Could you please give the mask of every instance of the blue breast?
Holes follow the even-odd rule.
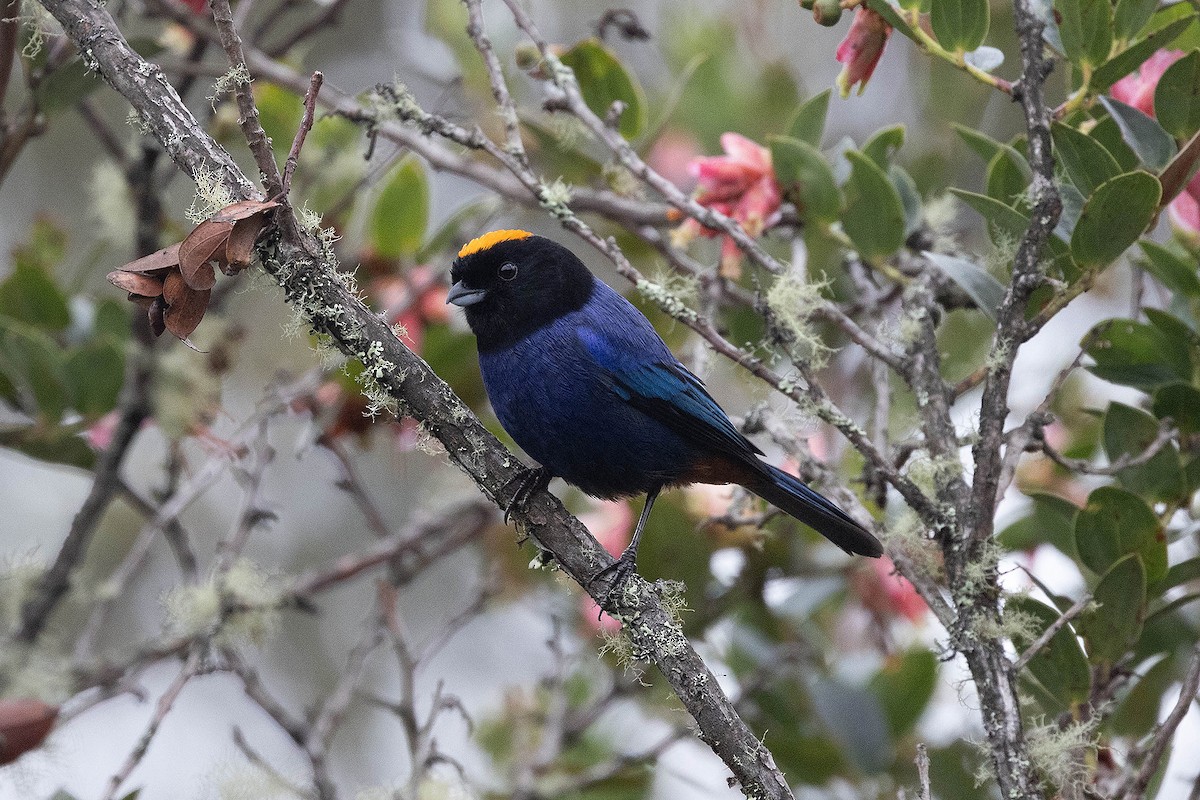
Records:
[[[612,289],[598,281],[592,297],[582,309],[564,315],[510,347],[480,354],[481,371],[494,411],[507,432],[528,455],[557,475],[596,497],[615,497],[642,493],[657,485],[675,483],[694,464],[700,453],[674,430],[627,403],[612,377],[655,361],[674,363],[674,358],[643,315]]]

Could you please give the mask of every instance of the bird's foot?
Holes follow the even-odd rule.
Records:
[[[533,495],[547,487],[554,477],[545,466],[538,466],[533,468],[524,469],[517,479],[518,485],[504,511],[503,520],[507,525],[511,514],[515,510],[524,511],[528,502]]]
[[[600,607],[607,606],[616,593],[622,590],[632,575],[636,574],[636,552],[626,549],[618,559],[602,569],[588,581],[587,589],[591,592],[598,584],[604,587],[597,597]]]

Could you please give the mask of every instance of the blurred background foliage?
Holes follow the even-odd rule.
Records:
[[[1021,678],[1030,736],[1041,743],[1039,770],[1058,789],[1119,783],[1123,759],[1158,723],[1197,640],[1197,491],[1200,487],[1200,294],[1194,235],[1151,225],[1184,147],[1200,127],[1196,85],[1200,27],[1191,4],[1064,2],[1051,41],[1066,57],[1049,84],[1051,103],[1066,105],[1053,134],[1067,210],[1046,257],[1060,286],[1092,290],[1031,346],[1038,354],[1018,363],[1013,410],[1028,414],[1081,348],[1085,369],[1062,373],[1041,432],[1061,459],[1031,453],[999,513],[1006,634],[1019,655],[1086,594],[1094,598],[1029,659]],[[119,101],[56,36],[33,46],[45,18],[25,3],[19,67],[30,80],[11,89],[5,112],[35,107],[48,129],[13,166],[1,194],[6,262],[0,270],[0,500],[6,569],[0,606],[14,628],[30,582],[55,551],[111,433],[130,347],[155,351],[152,413],[123,471],[136,496],[165,499],[209,460],[225,458],[268,384],[315,370],[319,379],[269,418],[269,442],[281,457],[266,470],[270,533],[256,534],[246,556],[283,580],[372,541],[345,472],[348,463],[392,531],[474,495],[416,427],[363,397],[360,365],[323,362],[321,341],[302,335],[262,278],[222,279],[193,345],[138,336],[143,317],[101,279],[132,255],[139,217],[120,165],[100,148],[72,145],[93,114],[135,163],[142,143]],[[792,4],[692,2],[637,7],[648,39],[605,23],[594,3],[535,3],[531,11],[558,44],[597,114],[623,101],[620,131],[661,174],[691,191],[690,162],[719,151],[731,131],[767,147],[790,214],[763,235],[764,247],[786,263],[801,258],[826,297],[852,308],[865,268],[883,292],[902,253],[928,251],[965,299],[946,310],[937,331],[947,382],[965,381],[983,365],[1015,245],[1028,220],[1030,172],[1019,111],[1010,99],[943,60],[925,58],[898,30],[865,94],[845,100],[832,93],[835,47],[848,24],[827,32]],[[638,560],[643,577],[681,582],[682,622],[802,796],[887,797],[917,785],[916,746],[927,743],[935,797],[994,797],[969,683],[916,592],[883,564],[851,562],[798,522],[777,516],[762,526],[754,499],[698,488],[663,497]],[[395,785],[420,771],[422,796],[625,798],[729,795],[710,754],[687,743],[687,720],[658,676],[631,663],[618,634],[551,571],[528,569],[534,550],[498,523],[401,594],[415,637],[435,639],[481,580],[495,586],[486,603],[421,674],[421,705],[444,683],[474,724],[437,716],[438,751],[464,772],[398,762],[386,707],[369,699],[394,690],[396,667],[374,664],[334,750],[334,773],[347,792]],[[510,446],[486,404],[470,332],[443,304],[448,266],[460,244],[490,227],[522,227],[565,239],[551,219],[430,166],[346,118],[320,115],[301,155],[292,202],[318,215],[366,298]],[[145,511],[124,497],[100,523],[84,570],[35,655],[13,649],[0,665],[3,693],[83,709],[53,735],[75,739],[0,786],[10,796],[87,796],[115,767],[90,741],[107,724],[133,737],[148,711],[128,696],[91,707],[88,667],[119,662],[179,624],[163,600],[182,580],[166,554],[156,553],[109,614],[91,652],[72,651],[110,571],[127,558]],[[319,69],[370,105],[370,85],[398,77],[427,109],[502,139],[501,123],[459,2],[346,4],[338,24],[282,54],[293,68]],[[348,634],[373,601],[371,581],[353,581],[301,611],[285,608],[264,640],[238,646],[299,714],[336,684]],[[861,479],[861,461],[831,430],[714,359],[652,302],[627,291],[732,412],[773,417],[861,493],[900,546],[938,566],[895,497],[884,509]],[[542,110],[536,60],[498,7],[487,6],[492,35],[509,70],[530,155],[545,179],[654,200],[570,118]],[[164,741],[133,775],[142,797],[246,796],[267,771],[227,746],[190,754]],[[858,419],[872,414],[870,366],[836,326],[813,323],[832,356],[819,374],[833,397]],[[198,43],[181,20],[153,4],[116,9],[140,52],[177,66]],[[1010,60],[987,71],[1015,79],[1011,10],[996,4],[982,33],[935,15],[931,34],[950,52],[992,47]],[[1116,99],[1087,103],[1165,46],[1189,53],[1147,110]],[[245,484],[228,476],[183,518],[205,562],[235,517]],[[718,315],[728,339],[784,366],[791,351],[756,307],[733,306]],[[215,88],[202,57],[188,101],[230,150],[244,156],[233,101]],[[260,77],[253,94],[281,161],[301,117],[301,96]],[[623,225],[596,218],[636,265],[694,305],[704,303],[695,283],[669,278],[662,258]],[[213,684],[204,696],[229,704],[227,714],[180,708],[190,735],[225,742],[245,703],[236,685]],[[181,238],[191,190],[178,181],[162,191],[157,247]],[[562,486],[560,495],[591,524],[626,534],[637,508],[601,506]],[[888,427],[900,443],[916,434],[916,398],[893,380]],[[281,36],[265,3],[246,18],[261,45]],[[1184,757],[1158,795],[1182,798],[1196,768]],[[720,262],[721,240],[695,239],[688,252],[702,265]],[[300,768],[284,741],[263,751],[286,775]],[[767,292],[768,277],[748,268],[733,280],[750,292]],[[614,286],[629,288],[578,242],[571,245]],[[165,776],[183,761],[185,774],[205,777],[193,792]],[[1082,32],[1070,24],[1094,13],[1109,21]],[[966,391],[958,418],[969,428],[974,394]],[[1031,302],[1030,318],[1057,302],[1047,293]],[[1074,462],[1112,466],[1106,474],[1081,474]],[[144,679],[159,692],[165,675],[151,668]]]

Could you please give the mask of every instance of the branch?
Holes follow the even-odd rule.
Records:
[[[1018,658],[1013,665],[1013,672],[1020,672],[1054,637],[1067,623],[1092,605],[1093,597],[1089,594],[1085,594],[1065,612],[1060,615]]]
[[[451,461],[461,467],[491,501],[507,507],[524,469],[438,376],[416,355],[403,346],[386,324],[347,289],[333,262],[314,235],[301,230],[285,208],[286,220],[259,246],[265,269],[282,285],[287,301],[304,313],[315,331],[326,334],[343,352],[362,361],[368,373],[444,446]],[[767,750],[740,717],[663,602],[662,589],[635,578],[619,597],[602,597],[606,611],[623,619],[637,654],[655,664],[697,723],[701,737],[723,759],[746,793],[765,798],[791,798],[791,791]],[[143,61],[128,45],[105,8],[95,0],[44,0],[44,6],[54,15],[104,79],[134,105],[152,133],[188,175],[214,176],[238,199],[258,194],[227,153],[208,137],[155,67]],[[614,560],[552,494],[542,491],[532,498],[527,511],[513,514],[518,524],[552,554],[559,566],[584,588],[593,576]]]
[[[1121,795],[1122,800],[1141,800],[1146,796],[1146,791],[1171,743],[1174,735],[1195,700],[1200,689],[1200,642],[1192,648],[1192,656],[1187,673],[1182,683],[1178,700],[1165,720],[1155,728],[1151,735],[1151,746],[1140,768],[1132,779],[1132,783]]]

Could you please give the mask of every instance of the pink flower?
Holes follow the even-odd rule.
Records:
[[[1138,72],[1126,76],[1112,85],[1109,95],[1120,101],[1137,108],[1149,116],[1155,116],[1153,104],[1155,89],[1166,69],[1185,54],[1181,50],[1159,50],[1142,64]]]
[[[722,135],[721,142],[725,155],[695,158],[690,162],[689,169],[698,181],[697,202],[736,220],[750,236],[760,236],[771,217],[777,213],[782,202],[782,194],[774,173],[768,149],[739,134],[730,132]],[[727,277],[737,277],[740,273],[740,252],[732,238],[725,236],[722,243],[721,274]],[[717,236],[718,232],[705,228],[690,218],[681,228],[688,235]]]
[[[863,606],[880,617],[885,619],[900,616],[914,622],[921,621],[927,610],[927,605],[910,582],[898,574],[892,561],[886,557],[870,560],[869,568],[859,570],[855,573],[854,590]]]
[[[855,84],[859,85],[858,94],[862,94],[881,57],[892,30],[882,16],[861,5],[857,10],[847,35],[836,50],[836,60],[844,65],[836,81],[842,98],[848,97]]]
[[[615,557],[620,555],[631,539],[635,518],[629,505],[623,501],[605,501],[596,503],[591,510],[579,515],[579,519],[605,549]],[[622,623],[602,612],[593,598],[584,594],[581,599],[581,610],[584,623],[593,633],[614,633],[620,629]]]
[[[1190,181],[1181,193],[1172,200],[1168,207],[1169,217],[1176,234],[1180,239],[1193,249],[1200,248],[1200,173],[1196,174]]]

